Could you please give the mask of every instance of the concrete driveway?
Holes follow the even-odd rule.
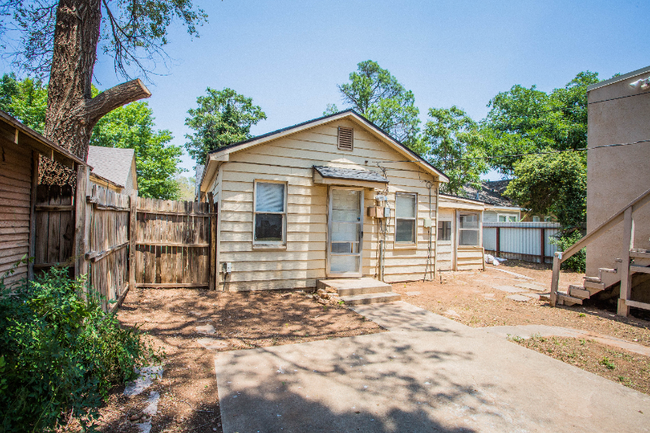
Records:
[[[215,359],[223,432],[583,432],[650,432],[650,397],[520,346],[484,330],[471,328],[403,302],[383,305],[358,307],[354,309],[390,331],[378,334],[266,348],[218,353]]]

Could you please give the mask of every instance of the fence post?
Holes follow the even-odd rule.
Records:
[[[551,307],[555,307],[557,302],[558,293],[559,277],[561,263],[562,253],[560,252],[555,252],[553,259],[553,266],[551,286],[550,291],[550,295],[549,299]]]
[[[627,300],[630,300],[631,294],[630,256],[630,249],[633,245],[633,240],[634,222],[632,216],[633,207],[629,207],[624,211],[623,234],[622,239],[623,243],[620,282],[620,298],[618,302],[617,314],[626,317],[629,315],[629,306],[627,306]]]
[[[88,263],[85,258],[85,254],[87,251],[88,241],[86,238],[86,215],[87,207],[86,198],[89,179],[89,170],[87,165],[79,164],[77,172],[77,181],[75,199],[75,238],[74,249],[75,271],[75,278],[88,273]],[[88,280],[87,284],[91,283]]]
[[[137,208],[137,197],[136,193],[132,193],[129,199],[130,208],[129,221],[129,264],[128,262],[129,270],[129,290],[135,289],[136,279],[136,262],[135,258],[136,240]]]
[[[500,256],[500,227],[496,227],[496,255],[497,257]]]
[[[209,266],[209,290],[216,290],[216,221],[216,216],[214,200],[214,196],[212,192],[208,192],[207,195],[209,203],[210,219],[210,243]]]

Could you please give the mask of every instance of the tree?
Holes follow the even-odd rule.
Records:
[[[128,78],[130,69],[147,72],[148,64],[165,59],[163,47],[167,42],[167,30],[173,21],[180,20],[191,35],[197,35],[196,26],[202,23],[207,17],[202,10],[194,8],[190,0],[137,0],[113,2],[98,0],[0,0],[0,13],[3,19],[11,19],[14,26],[21,32],[20,49],[15,61],[25,70],[42,75],[49,73],[48,99],[44,135],[83,158],[87,158],[87,149],[94,126],[106,114],[123,105],[151,95],[139,79],[120,84],[93,97],[91,92],[93,73],[98,48],[113,58],[116,73]],[[9,33],[5,24],[0,30],[4,30],[5,40]]]
[[[178,185],[180,193],[179,198],[180,200],[191,201],[195,200],[196,177],[176,176],[176,181]]]
[[[587,178],[586,155],[581,152],[568,151],[559,153],[526,156],[514,165],[514,178],[510,182],[505,192],[506,196],[510,197],[521,206],[539,214],[553,214],[564,228],[582,227],[586,219],[586,194]]]
[[[464,111],[455,106],[448,109],[441,109],[431,108],[428,112],[430,119],[426,124],[422,139],[426,149],[424,155],[432,164],[442,170],[449,178],[449,183],[443,184],[441,188],[443,192],[462,196],[464,186],[468,184],[480,190],[480,175],[488,172],[488,167],[484,157],[484,145],[477,123],[470,118]]]
[[[172,136],[170,130],[155,130],[153,112],[146,102],[134,102],[123,107],[119,107],[106,115],[95,126],[90,144],[98,146],[122,148],[130,148],[135,150],[136,168],[138,179],[138,196],[170,200],[178,199],[180,194],[179,187],[174,177],[183,170],[178,168],[182,151],[180,146],[171,145]]]
[[[196,131],[191,135],[186,135],[188,142],[184,145],[192,158],[199,164],[205,164],[207,155],[210,151],[241,141],[251,138],[250,128],[262,120],[266,119],[266,115],[259,106],[253,105],[252,98],[248,98],[229,88],[224,88],[221,92],[208,87],[206,91],[207,95],[197,97],[198,107],[187,111],[190,117],[186,118],[185,125]]]
[[[45,121],[47,97],[47,88],[40,80],[27,78],[21,81],[13,74],[4,74],[0,80],[0,110],[4,111],[18,119],[27,126],[41,133],[43,132],[45,125]]]
[[[552,150],[578,149],[586,147],[587,133],[587,105],[586,86],[598,82],[598,74],[587,71],[580,73],[563,88],[555,89],[549,94],[539,90],[534,86],[528,88],[518,85],[513,86],[509,91],[500,93],[493,98],[487,106],[491,108],[482,126],[482,133],[488,146],[493,168],[507,175],[513,174],[515,163],[519,160],[519,156],[508,156]]]
[[[399,141],[409,146],[415,146],[419,130],[419,110],[414,104],[414,97],[412,91],[407,91],[389,71],[381,68],[377,62],[369,60],[358,64],[358,69],[349,75],[350,82],[337,86],[347,107],[355,110]],[[333,104],[328,104],[325,115],[337,112],[338,108]]]

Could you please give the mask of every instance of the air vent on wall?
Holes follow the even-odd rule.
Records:
[[[338,149],[345,150],[353,150],[353,128],[339,127],[338,130]]]

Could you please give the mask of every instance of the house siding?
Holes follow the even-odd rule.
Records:
[[[313,183],[313,165],[329,165],[344,168],[372,170],[380,173],[377,162],[385,167],[389,181],[388,202],[391,209],[385,252],[385,281],[390,282],[423,279],[426,264],[429,232],[423,225],[424,218],[435,218],[436,206],[435,183],[432,175],[419,168],[415,163],[403,162],[406,158],[375,137],[358,124],[346,118],[294,134],[248,149],[231,153],[228,162],[221,165],[217,178],[209,188],[219,191],[219,235],[218,256],[220,270],[223,263],[232,262],[232,274],[220,274],[219,287],[225,290],[257,290],[308,287],[315,287],[317,279],[326,278],[328,237],[328,186]],[[255,180],[287,182],[287,220],[286,249],[257,248],[253,246],[253,186]],[[395,192],[418,193],[417,244],[407,248],[402,247],[394,248],[394,236]],[[362,275],[375,277],[377,273],[378,225],[375,220],[366,216],[366,209],[374,204],[374,196],[380,191],[364,188],[364,207]],[[354,148],[352,152],[337,149],[337,130],[339,126],[354,127]],[[429,191],[424,184],[426,180],[433,182],[432,195],[432,210],[429,209]]]
[[[29,255],[32,166],[32,149],[26,146],[18,146],[0,137],[0,199],[2,203],[0,210],[0,277],[9,270],[22,258]],[[14,274],[5,278],[5,285],[27,277],[27,264],[22,264],[15,268]]]

